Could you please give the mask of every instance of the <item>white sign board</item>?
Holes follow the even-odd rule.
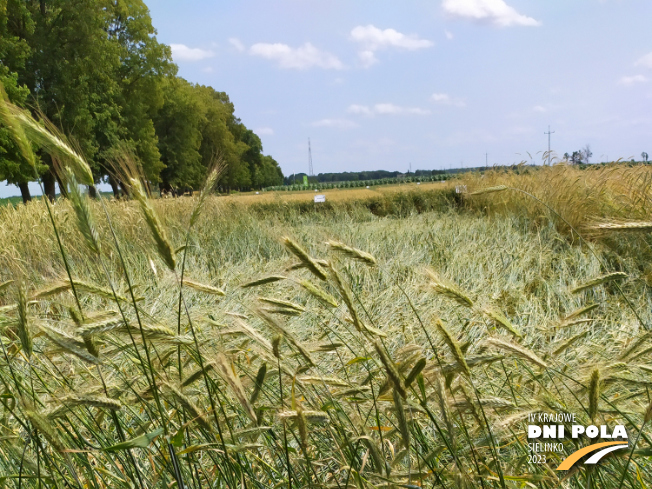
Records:
[[[322,194],[318,195],[315,195],[314,198],[314,202],[317,203],[321,203],[326,202],[326,196]]]

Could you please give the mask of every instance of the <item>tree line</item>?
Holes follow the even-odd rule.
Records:
[[[217,155],[223,160],[224,168],[217,186],[223,190],[259,188],[282,184],[283,176],[278,163],[270,156],[263,155],[261,139],[234,115],[234,106],[227,94],[205,86],[190,83],[177,75],[178,69],[172,60],[170,47],[158,41],[148,9],[142,0],[0,0],[0,80],[10,101],[51,122],[71,139],[90,164],[96,180],[109,182],[117,196],[120,192],[120,183],[111,173],[111,160],[126,150],[137,158],[146,179],[168,192],[196,188]],[[0,179],[19,186],[24,201],[30,200],[28,183],[36,179],[34,171],[22,158],[8,130],[0,127]],[[40,162],[39,175],[47,195],[54,199],[56,176],[48,154],[39,151]]]
[[[586,144],[585,147],[577,151],[573,151],[572,153],[564,153],[563,157],[565,161],[567,161],[573,164],[590,164],[590,159],[593,155],[589,144]]]
[[[390,179],[394,179],[402,177],[427,177],[446,174],[447,170],[417,170],[413,172],[402,173],[398,171],[374,170],[376,171],[346,172],[323,173],[313,176],[308,176],[304,173],[293,174],[285,177],[283,184],[288,185],[303,184],[303,176],[307,176],[310,183],[337,182],[368,181]]]
[[[571,153],[566,152],[563,156],[563,160],[570,163],[580,165],[590,165],[590,159],[593,155],[589,144],[586,144],[584,148],[578,150]],[[641,158],[640,162],[643,163],[648,164],[649,160],[649,156],[647,152],[641,152]],[[633,163],[637,163],[637,161],[633,158],[628,162]]]

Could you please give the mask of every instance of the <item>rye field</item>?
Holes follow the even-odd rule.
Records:
[[[0,208],[0,487],[52,488],[508,488],[645,488],[652,481],[650,417],[652,357],[650,171],[648,166],[611,165],[584,171],[563,165],[513,172],[491,171],[444,184],[351,195],[316,207],[310,199],[212,196],[213,172],[199,196],[173,199],[150,199],[129,158],[121,162],[131,199],[118,201],[90,200],[78,188],[88,175],[84,162],[64,141],[20,118],[14,127],[17,138],[39,137],[56,156],[69,198]],[[566,472],[554,469],[583,444],[566,437],[561,448],[533,461],[526,434],[529,415],[572,412],[580,425],[626,426],[630,445],[593,465],[578,464]],[[455,193],[455,185],[466,185],[467,193]]]

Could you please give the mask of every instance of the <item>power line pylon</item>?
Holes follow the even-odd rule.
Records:
[[[548,135],[548,165],[550,165],[551,159],[551,150],[550,139],[550,135],[555,133],[553,130],[551,133],[550,128],[550,126],[548,126],[548,132],[544,132],[544,135]]]
[[[314,175],[312,158],[311,151],[310,137],[309,139],[308,137],[309,160],[309,176],[313,176]]]

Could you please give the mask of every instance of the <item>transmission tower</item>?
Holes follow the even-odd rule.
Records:
[[[308,138],[308,142],[309,158],[309,176],[313,176],[314,175],[313,168],[312,157],[311,153],[311,149],[310,138]]]
[[[551,155],[550,138],[551,134],[553,134],[556,132],[554,131],[550,132],[550,126],[548,126],[548,132],[543,132],[545,133],[543,134],[548,136],[548,165],[550,165],[551,159]]]

